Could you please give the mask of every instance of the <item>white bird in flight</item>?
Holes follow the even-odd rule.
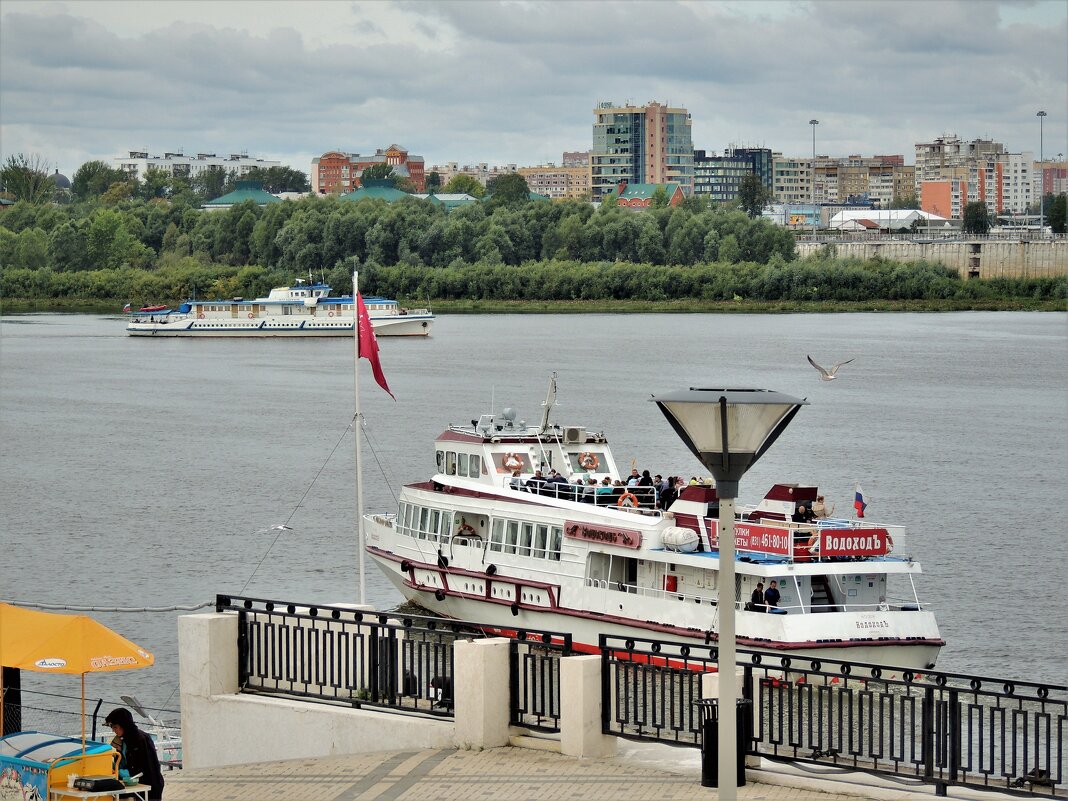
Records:
[[[821,366],[814,361],[811,356],[807,356],[808,362],[820,372],[820,380],[825,381],[830,381],[836,379],[836,374],[839,368],[844,365],[850,363],[856,359],[851,359],[835,364],[832,368],[828,369]]]

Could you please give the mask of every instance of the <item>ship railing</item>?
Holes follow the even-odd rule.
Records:
[[[906,612],[927,611],[933,608],[933,604],[929,602],[903,601],[892,601],[872,603],[836,603],[832,602],[818,604],[781,604],[775,607],[777,614],[802,614],[844,612]],[[766,612],[764,609],[750,611]]]
[[[765,759],[863,772],[935,787],[936,796],[946,796],[949,785],[1063,799],[1068,777],[1068,686],[1009,678],[994,678],[909,667],[737,648],[736,665],[741,671],[739,716],[740,752]],[[689,643],[601,634],[602,733],[695,748],[701,746],[701,709],[710,702],[703,699],[702,674],[719,668],[717,646],[711,641]]]
[[[681,601],[693,602],[697,604],[707,604],[714,607],[719,605],[716,598],[700,595],[676,592],[650,587],[643,587],[629,583],[602,579],[586,578],[585,585],[593,588],[611,590],[651,598],[669,599]]]
[[[659,514],[655,487],[612,487],[610,493],[597,493],[595,486],[550,481],[538,482],[529,479],[508,485],[513,489],[541,496],[589,504],[604,508],[615,508],[645,514]],[[633,497],[627,499],[628,494]]]
[[[313,701],[445,717],[453,716],[454,643],[460,637],[493,636],[500,630],[485,623],[397,612],[366,611],[343,605],[330,606],[220,595],[216,599],[216,611],[238,614],[238,681],[242,692],[295,697]],[[559,658],[573,653],[571,633],[516,627],[505,632],[511,642],[510,718],[515,725],[557,731],[560,709]]]

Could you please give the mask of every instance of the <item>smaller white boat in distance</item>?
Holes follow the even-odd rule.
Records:
[[[539,425],[527,425],[511,408],[444,429],[434,444],[434,470],[426,479],[402,487],[397,512],[365,515],[366,551],[405,598],[438,615],[481,622],[504,634],[523,628],[572,633],[575,650],[596,653],[600,634],[669,640],[696,646],[718,640],[720,553],[718,539],[719,499],[712,483],[687,486],[665,498],[652,486],[626,486],[605,436],[580,423],[559,426],[548,422],[556,391],[554,378]],[[738,646],[815,659],[839,660],[922,670],[933,668],[943,642],[932,610],[917,597],[915,580],[922,570],[908,549],[904,529],[862,519],[830,518],[795,521],[819,496],[815,484],[777,482],[756,505],[740,506],[736,521],[736,629]],[[756,600],[774,580],[781,596],[774,609]]]
[[[248,299],[240,297],[217,300],[187,300],[176,308],[160,305],[126,310],[127,333],[132,336],[256,337],[353,337],[355,304],[353,296],[331,296],[331,287],[323,283],[306,283],[299,278],[294,286],[274,287],[267,297]],[[376,336],[429,336],[435,317],[429,308],[405,308],[393,299],[365,296],[363,300]]]

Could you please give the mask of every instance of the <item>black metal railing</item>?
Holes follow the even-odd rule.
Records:
[[[460,636],[496,636],[497,630],[483,623],[396,612],[366,612],[340,606],[328,606],[219,595],[216,601],[216,610],[238,613],[239,685],[243,691],[292,696],[382,710],[415,711],[441,717],[453,716],[454,642]],[[570,634],[537,630],[511,630],[512,647],[510,691],[512,722],[533,728],[557,728],[559,716],[559,657],[571,652]]]
[[[1068,766],[1068,687],[940,672],[924,672],[862,663],[790,657],[777,653],[738,649],[738,665],[744,672],[740,687],[742,697],[752,702],[753,718],[749,754],[775,760],[812,763],[899,777],[935,785],[940,796],[953,784],[1033,795],[1064,796]],[[700,675],[717,666],[717,648],[602,635],[602,728],[605,733],[684,746],[700,746],[700,719],[695,705],[700,699]]]
[[[510,667],[511,683],[510,724],[540,731],[558,732],[560,724],[560,658],[571,655],[571,634],[562,634],[555,638],[549,633],[533,634],[520,630],[510,642]]]

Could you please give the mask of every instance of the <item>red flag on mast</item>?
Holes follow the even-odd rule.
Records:
[[[368,360],[371,364],[373,375],[378,385],[382,388],[396,401],[395,397],[389,388],[381,367],[379,359],[377,341],[361,293],[356,293],[358,329],[359,356]]]

